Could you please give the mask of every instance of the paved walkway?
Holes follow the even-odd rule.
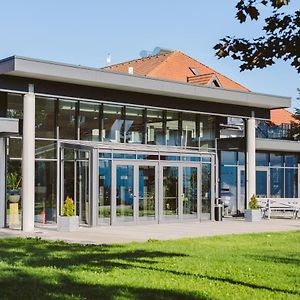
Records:
[[[300,220],[290,219],[279,219],[263,220],[259,222],[246,222],[241,219],[236,220],[232,219],[226,219],[220,222],[186,223],[176,223],[143,225],[125,226],[105,226],[93,228],[89,228],[81,227],[78,232],[57,232],[56,227],[44,226],[35,229],[35,233],[25,233],[20,231],[8,229],[0,229],[0,237],[14,237],[18,236],[25,237],[40,237],[46,240],[61,240],[69,242],[89,244],[102,244],[123,243],[135,241],[140,242],[146,241],[150,239],[165,240],[183,238],[211,236],[219,235],[264,232],[272,232],[281,231],[300,230]]]

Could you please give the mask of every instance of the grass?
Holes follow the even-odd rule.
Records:
[[[293,232],[253,234],[177,240],[173,241],[157,241],[151,240],[145,243],[133,243],[122,245],[88,245],[68,244],[60,242],[50,242],[37,239],[26,239],[16,238],[0,239],[0,299],[152,299],[172,300],[177,299],[300,299],[300,231]]]

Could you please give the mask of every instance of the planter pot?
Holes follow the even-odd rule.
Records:
[[[63,232],[71,232],[78,231],[79,229],[79,217],[77,216],[58,216],[57,221],[57,230]]]
[[[18,203],[20,199],[20,195],[16,194],[12,194],[14,195],[9,195],[8,198],[9,202],[12,203]]]
[[[246,209],[245,212],[245,221],[252,222],[260,221],[262,219],[261,210],[259,209],[251,210],[253,209]]]

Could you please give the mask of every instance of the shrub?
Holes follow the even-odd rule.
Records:
[[[252,209],[258,209],[259,207],[257,199],[255,195],[253,194],[251,198],[250,199],[249,204],[249,208]]]
[[[65,201],[64,205],[62,209],[62,215],[65,216],[74,216],[75,214],[75,206],[72,198],[68,196],[67,197]]]

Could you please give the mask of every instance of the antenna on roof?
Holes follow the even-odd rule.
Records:
[[[107,56],[106,60],[107,64],[110,64],[111,62],[111,53],[108,53]]]

